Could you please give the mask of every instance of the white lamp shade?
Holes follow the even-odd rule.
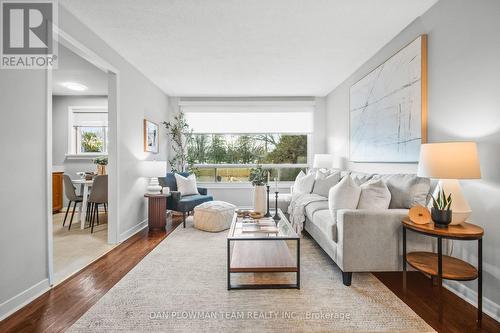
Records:
[[[167,165],[166,161],[144,161],[144,176],[152,178],[153,177],[162,177],[166,176],[167,166]]]
[[[477,151],[477,145],[473,142],[451,142],[447,143],[441,143],[421,144],[420,157],[418,168],[418,176],[440,179],[477,179],[481,178],[480,166]]]
[[[314,157],[313,168],[321,169],[322,168],[328,169],[333,167],[333,155],[329,154],[315,154]]]

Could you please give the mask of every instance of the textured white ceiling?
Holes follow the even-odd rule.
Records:
[[[59,0],[62,4],[167,93],[176,96],[321,96],[328,93],[345,79],[411,22],[434,4],[436,0],[213,0]]]
[[[107,95],[107,74],[60,44],[58,46],[58,68],[53,70],[52,79],[52,85],[53,95]],[[88,90],[82,91],[78,91],[70,90],[60,84],[66,82],[73,82],[82,84],[88,87]]]

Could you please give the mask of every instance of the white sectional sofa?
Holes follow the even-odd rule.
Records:
[[[382,179],[391,193],[391,198],[389,209],[383,210],[357,209],[338,209],[335,220],[330,211],[328,201],[312,202],[305,207],[305,221],[304,228],[309,234],[335,262],[342,272],[343,281],[344,285],[351,285],[352,272],[395,271],[402,270],[402,228],[401,221],[408,213],[408,209],[415,204],[425,204],[431,188],[430,180],[409,174],[400,174],[388,175],[353,173],[343,172],[341,177],[350,176],[359,184],[378,178]],[[407,242],[407,250],[432,250],[432,239],[413,233],[408,233]],[[281,202],[282,209],[287,203]]]

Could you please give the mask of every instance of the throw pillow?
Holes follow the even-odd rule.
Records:
[[[178,174],[175,174],[175,177],[177,185],[177,189],[181,194],[181,196],[192,195],[200,194],[198,193],[196,177],[193,173],[186,178]]]
[[[336,171],[332,172],[324,172],[318,170],[316,173],[314,185],[313,189],[313,193],[317,194],[324,197],[328,197],[330,189],[340,181],[340,172]]]
[[[337,219],[337,211],[340,209],[355,209],[357,208],[361,192],[361,189],[350,176],[346,176],[337,184],[330,189],[329,194],[329,209],[332,217],[335,222]]]
[[[383,210],[388,209],[391,201],[391,194],[386,184],[380,179],[373,179],[361,185],[360,184],[361,192],[357,209],[364,209]]]
[[[391,202],[389,208],[393,209],[404,208],[408,209],[416,205],[426,205],[427,199],[430,189],[430,179],[419,177],[414,174],[387,174],[385,175],[378,175],[374,177],[383,180],[391,193]]]
[[[300,171],[295,180],[295,182],[293,186],[293,193],[296,194],[311,193],[314,183],[314,179],[315,175],[316,174],[312,173],[306,175],[303,171]]]

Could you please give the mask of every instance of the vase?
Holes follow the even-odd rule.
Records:
[[[98,163],[97,168],[97,174],[100,175],[106,175],[106,166],[104,165],[99,165]]]
[[[450,210],[441,210],[437,209],[433,208],[431,208],[431,217],[436,227],[443,228],[445,228],[451,223],[452,219],[452,211]]]
[[[254,211],[257,212],[264,214],[266,213],[266,208],[267,210],[266,203],[266,189],[264,185],[259,185],[261,186],[255,186],[254,189]]]

